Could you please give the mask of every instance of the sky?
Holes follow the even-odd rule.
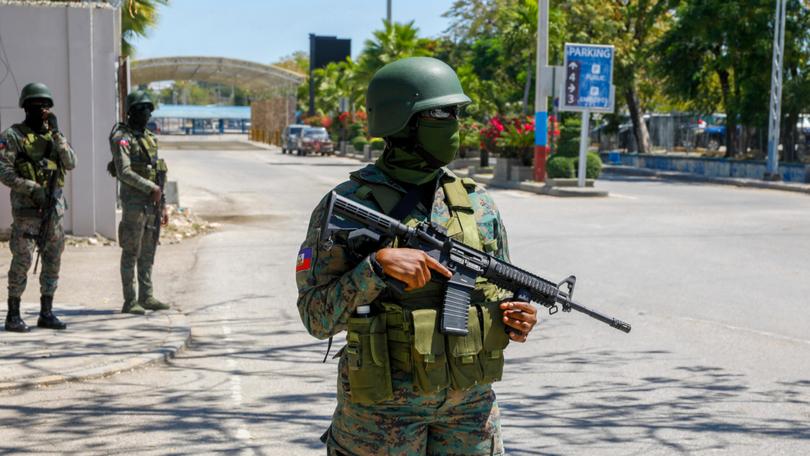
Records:
[[[309,33],[352,39],[352,57],[359,55],[366,39],[370,38],[373,30],[380,29],[386,13],[386,0],[170,0],[169,5],[160,9],[159,24],[150,31],[147,38],[134,40],[136,59],[171,56],[215,56],[235,58],[264,63],[273,63],[299,50],[309,52]],[[392,15],[395,22],[413,21],[420,30],[420,36],[433,37],[440,35],[449,25],[448,19],[442,17],[454,0],[392,0]]]

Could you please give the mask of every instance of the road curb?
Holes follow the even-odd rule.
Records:
[[[588,198],[599,197],[609,197],[609,192],[605,190],[601,190],[590,187],[581,188],[577,187],[554,187],[544,184],[529,181],[515,182],[497,182],[492,177],[479,174],[474,174],[472,177],[475,181],[489,187],[498,188],[513,189],[543,195],[558,197],[584,197]],[[453,170],[456,174],[462,177],[470,176],[467,171],[459,170]]]
[[[166,314],[169,321],[168,334],[159,347],[148,352],[99,366],[83,369],[63,375],[46,375],[21,381],[0,382],[0,391],[35,388],[70,382],[74,382],[107,377],[123,372],[170,360],[180,351],[186,348],[191,339],[191,328],[185,315],[177,311],[172,311]]]
[[[625,166],[609,165],[605,165],[602,173],[623,176],[633,176],[692,182],[696,182],[712,184],[735,186],[743,188],[752,188],[783,191],[798,193],[810,194],[810,185],[802,184],[792,184],[781,182],[776,182],[762,181],[747,179],[723,178],[714,178],[685,173],[665,171],[660,171],[643,168],[638,168]]]

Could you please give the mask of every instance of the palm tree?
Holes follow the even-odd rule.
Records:
[[[132,40],[137,37],[144,37],[147,33],[157,22],[157,5],[168,5],[169,0],[125,0],[122,6],[122,41],[121,46],[122,56],[128,57],[133,54],[134,48],[132,44]]]
[[[414,25],[413,21],[404,24],[400,23],[393,23],[383,20],[384,28],[373,32],[373,39],[366,40],[363,50],[358,60],[355,81],[362,86],[366,86],[375,72],[386,64],[405,57],[424,56],[433,56],[436,45],[436,41],[418,37],[419,30]]]

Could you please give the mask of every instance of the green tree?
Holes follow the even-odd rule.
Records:
[[[364,48],[357,61],[354,79],[355,83],[365,87],[377,70],[386,64],[406,57],[425,56],[433,56],[437,45],[437,41],[419,37],[419,29],[415,27],[413,21],[406,23],[393,23],[383,20],[383,29],[374,31],[373,38],[365,41]]]
[[[156,25],[158,20],[158,5],[168,5],[169,0],[126,0],[122,6],[122,55],[128,57],[134,55],[134,48],[132,44],[132,40],[137,37],[143,37],[147,36],[148,31]]]
[[[770,81],[770,65],[773,35],[763,31],[772,30],[773,14],[773,2],[769,0],[689,0],[677,9],[675,24],[663,37],[657,48],[661,61],[659,72],[669,93],[705,113],[724,111],[726,115],[726,156],[733,157],[738,155],[739,145],[738,125],[753,125],[762,127],[767,120],[766,116]]]
[[[273,64],[275,66],[306,75],[309,71],[309,54],[303,51],[296,51],[291,54],[283,57]]]
[[[649,133],[643,118],[644,112],[651,108],[656,108],[653,104],[657,90],[653,73],[657,60],[655,48],[663,33],[670,28],[674,20],[672,12],[680,0],[639,0],[631,1],[625,6],[620,1],[590,0],[572,0],[561,2],[561,7],[566,14],[567,32],[566,41],[613,45],[615,49],[614,78],[618,97],[623,101],[630,115],[638,152],[649,153],[652,147]]]

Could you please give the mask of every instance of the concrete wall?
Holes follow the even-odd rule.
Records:
[[[106,4],[91,3],[49,4],[0,0],[0,99],[0,128],[5,129],[24,118],[24,113],[18,106],[19,90],[29,82],[42,82],[50,87],[54,95],[54,110],[59,120],[60,127],[78,155],[77,168],[69,174],[65,190],[69,208],[64,221],[66,230],[77,235],[93,235],[97,233],[116,239],[116,220],[115,181],[104,171],[110,156],[108,134],[117,117],[116,71],[120,47],[120,13]],[[0,185],[0,228],[7,228],[11,222],[10,205],[7,188]]]
[[[651,155],[627,154],[613,152],[601,154],[607,164],[613,164],[665,171],[683,172],[708,177],[763,179],[766,168],[765,162],[759,161],[746,161],[730,160],[722,158],[700,158]],[[798,164],[780,164],[779,171],[784,181],[801,183],[810,182],[810,165]]]

